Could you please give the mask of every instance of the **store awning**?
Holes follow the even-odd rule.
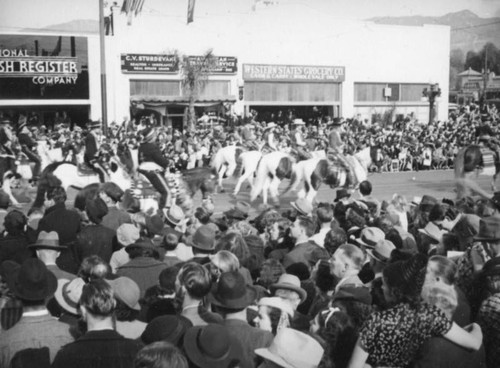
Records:
[[[189,98],[185,96],[166,96],[144,95],[137,95],[135,96],[131,96],[131,103],[135,105],[139,104],[143,104],[149,106],[189,106]],[[195,103],[195,106],[200,107],[206,107],[216,105],[221,103],[234,102],[237,100],[236,96],[228,95],[223,96],[212,96],[199,98]]]

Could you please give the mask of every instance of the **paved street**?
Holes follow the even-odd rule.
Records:
[[[373,186],[373,195],[381,200],[390,200],[394,193],[398,193],[404,195],[410,201],[415,196],[421,196],[425,194],[431,195],[439,199],[446,198],[455,199],[454,186],[454,175],[453,170],[435,170],[433,171],[407,172],[387,173],[376,173],[370,174],[369,179]],[[235,180],[229,179],[224,182],[225,193],[216,194],[215,201],[216,212],[222,212],[228,209],[235,203],[235,199],[230,195],[235,185]],[[336,189],[331,189],[326,186],[322,186],[318,192],[317,201],[332,202],[336,194]],[[285,209],[290,208],[290,202],[296,198],[296,193],[291,193],[280,198],[280,208]],[[483,189],[491,192],[490,183],[490,177],[480,176],[477,179]],[[241,191],[237,198],[237,200],[249,201],[249,190],[246,189]],[[256,212],[262,202],[260,198],[251,204]],[[289,181],[283,181],[279,189],[284,189]],[[199,203],[199,194],[196,199]]]

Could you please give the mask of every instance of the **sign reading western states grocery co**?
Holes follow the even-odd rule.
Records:
[[[337,82],[343,82],[345,79],[345,67],[341,66],[315,66],[293,65],[280,65],[258,64],[243,64],[243,80],[248,81],[256,80],[263,81],[291,81],[324,82],[328,81]]]
[[[178,73],[179,67],[178,58],[174,55],[142,54],[121,54],[121,70],[125,73],[150,73],[154,74],[161,73]]]

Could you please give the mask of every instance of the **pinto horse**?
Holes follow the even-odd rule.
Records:
[[[261,193],[263,196],[263,201],[264,205],[267,205],[268,191],[274,202],[278,203],[279,199],[278,198],[279,195],[278,190],[279,185],[284,178],[291,178],[295,161],[293,157],[286,153],[276,151],[263,156],[259,164],[257,169],[255,181],[251,191],[251,201],[254,201]]]
[[[298,193],[298,197],[305,197],[312,204],[320,187],[323,182],[331,186],[332,188],[341,186],[345,184],[347,178],[345,170],[338,170],[332,174],[329,169],[329,164],[327,158],[314,158],[307,160],[298,162],[294,167],[290,183],[283,193],[284,194],[292,190],[296,190],[301,183],[304,182],[304,189]],[[358,183],[367,179],[368,168],[371,164],[371,148],[367,147],[358,152],[353,156],[347,155],[346,159],[353,169]]]
[[[232,176],[235,171],[239,157],[244,151],[243,147],[232,145],[220,148],[216,153],[214,157],[211,165],[218,177],[218,185],[221,192],[224,192],[222,181],[225,175],[228,177]]]
[[[489,169],[484,169],[483,155],[481,149],[482,147],[478,145],[471,145],[464,148],[459,151],[455,160],[454,165],[455,179],[463,178],[472,174],[475,172],[478,175],[483,175],[492,176],[491,187],[493,191],[496,191],[496,185],[495,185],[498,174],[500,171],[500,163],[494,151],[492,152],[494,160],[494,168],[493,166]]]

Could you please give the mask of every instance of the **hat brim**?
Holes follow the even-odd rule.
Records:
[[[241,359],[242,353],[240,346],[241,345],[234,343],[232,339],[229,353],[224,355],[222,359],[214,359],[201,352],[196,343],[198,340],[198,335],[205,326],[196,326],[188,329],[184,337],[184,341],[183,346],[187,356],[196,366],[208,368],[217,368],[227,366],[235,359]]]
[[[78,310],[76,306],[70,306],[66,301],[63,296],[63,290],[65,285],[71,281],[72,280],[64,279],[59,279],[58,282],[58,286],[55,292],[54,296],[56,300],[60,307],[69,312],[75,315],[78,315]]]
[[[32,301],[38,301],[47,299],[49,297],[53,296],[58,286],[58,282],[56,277],[51,271],[47,270],[47,283],[43,288],[39,289],[35,292],[23,289],[16,281],[20,270],[19,268],[16,273],[14,280],[12,284],[12,290],[15,295],[21,299]]]
[[[428,232],[427,230],[423,229],[418,229],[419,233],[424,235],[431,239],[434,243],[438,244],[440,241],[440,239],[436,238],[436,236]]]
[[[242,309],[247,307],[252,304],[255,300],[257,296],[257,292],[255,288],[249,285],[246,285],[246,290],[245,295],[237,299],[232,299],[228,300],[221,298],[213,292],[209,294],[209,299],[212,304],[218,306],[223,307],[229,309]]]
[[[52,245],[41,243],[33,243],[35,244],[28,245],[28,249],[45,249],[56,250],[61,251],[66,249],[69,247],[62,245]]]
[[[279,366],[285,368],[297,368],[289,364],[282,358],[281,357],[270,352],[268,348],[260,348],[255,350],[255,354],[278,365]]]
[[[274,294],[277,289],[282,289],[294,291],[298,293],[300,297],[302,303],[306,300],[307,296],[307,292],[303,289],[294,285],[293,285],[286,283],[282,283],[284,284],[276,283],[278,284],[273,284],[269,287],[270,291]]]
[[[297,206],[295,202],[290,202],[290,205],[298,212],[303,215],[307,216],[310,213],[306,213],[304,210]]]
[[[496,241],[500,240],[500,238],[496,238],[486,237],[475,236],[477,237],[473,237],[473,240],[480,241]]]
[[[386,259],[384,260],[377,256],[372,249],[367,249],[366,251],[369,256],[378,261],[383,263],[387,263],[389,260],[390,259]]]

